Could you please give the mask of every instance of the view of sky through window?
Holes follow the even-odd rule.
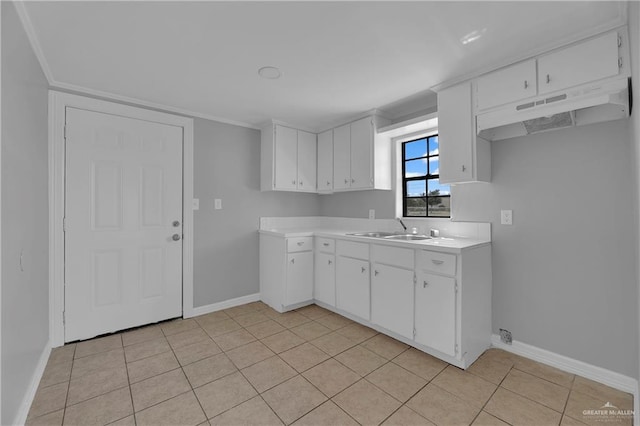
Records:
[[[439,183],[439,145],[438,134],[426,137],[403,143],[403,189],[404,193],[403,210],[405,216],[430,217],[450,217],[450,186]]]

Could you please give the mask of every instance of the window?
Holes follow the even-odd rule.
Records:
[[[439,155],[438,134],[402,143],[402,171],[403,193],[403,217],[450,217],[450,187],[439,183]]]

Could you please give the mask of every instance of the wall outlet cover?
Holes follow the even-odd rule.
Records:
[[[217,198],[215,199],[214,200],[214,208],[215,210],[219,210],[222,209],[222,203],[221,199]]]
[[[513,223],[513,211],[511,210],[501,210],[501,224],[504,225],[512,225]]]

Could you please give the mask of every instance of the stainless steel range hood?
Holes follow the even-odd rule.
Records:
[[[505,105],[476,115],[476,127],[478,136],[488,140],[497,140],[549,131],[557,129],[599,122],[608,121],[629,117],[631,104],[629,96],[630,90],[630,80],[625,77],[607,80],[572,88],[568,90],[546,96],[536,97],[526,101]]]

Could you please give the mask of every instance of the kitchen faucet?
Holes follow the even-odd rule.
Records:
[[[406,226],[402,220],[402,219],[398,217],[398,218],[395,219],[400,223],[406,233],[407,230],[407,227]]]

